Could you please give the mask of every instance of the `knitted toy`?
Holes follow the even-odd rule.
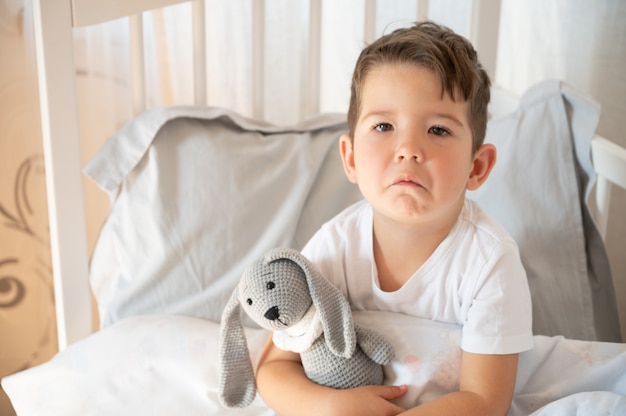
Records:
[[[351,309],[343,294],[315,269],[311,262],[295,249],[278,248],[272,250],[248,267],[234,291],[222,315],[220,341],[220,375],[219,398],[226,407],[244,407],[250,404],[256,395],[255,374],[247,346],[240,309],[262,327],[273,331],[273,341],[278,348],[300,353],[303,367],[308,378],[319,384],[340,389],[351,388],[366,385],[383,384],[383,365],[389,363],[393,357],[393,348],[383,336],[371,330],[353,325]]]

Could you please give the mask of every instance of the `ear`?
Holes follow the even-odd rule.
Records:
[[[339,143],[340,153],[345,173],[351,183],[357,183],[356,173],[354,159],[353,144],[353,140],[348,134],[344,134],[340,136]]]
[[[483,144],[476,152],[474,156],[473,165],[466,187],[469,190],[476,190],[486,181],[496,162],[496,156],[497,152],[495,146],[492,144]]]
[[[389,364],[394,359],[394,351],[393,347],[383,335],[374,330],[357,326],[355,328],[357,336],[358,344],[362,351],[371,359],[378,364],[383,365]]]
[[[241,312],[238,297],[238,288],[236,287],[233,292],[230,299],[225,308],[222,315],[220,331],[220,381],[218,395],[222,404],[227,407],[245,407],[252,402],[256,394],[255,376],[246,341],[244,329],[241,320]]]
[[[316,270],[311,267],[305,269],[313,303],[319,312],[326,342],[330,350],[335,354],[349,359],[355,351],[357,340],[352,318],[352,312],[349,304],[344,296],[339,289],[334,286],[323,276]]]
[[[346,299],[339,289],[332,285],[314,266],[309,260],[298,251],[290,248],[281,248],[272,251],[271,257],[287,259],[297,264],[305,274],[312,301],[320,316],[326,342],[330,350],[336,355],[348,358],[352,356],[356,347],[357,340],[350,306]]]

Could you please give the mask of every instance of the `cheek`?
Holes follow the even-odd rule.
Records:
[[[249,305],[246,303],[242,303],[241,306],[246,315],[259,325],[267,329],[271,329],[267,325],[268,323],[264,320],[262,315],[259,311],[259,308],[257,304]]]
[[[458,159],[454,160],[450,160],[445,163],[440,164],[437,168],[439,173],[438,174],[444,186],[451,191],[457,191],[465,188],[470,177],[472,166],[466,159]]]
[[[388,162],[388,150],[383,146],[377,145],[375,146],[369,143],[360,143],[358,147],[355,150],[354,157],[356,169],[359,175],[376,176],[376,172],[379,172]]]
[[[376,185],[376,183],[380,182],[383,175],[384,170],[382,167],[380,162],[374,159],[362,158],[355,162],[355,170],[354,181],[362,190],[370,188]]]

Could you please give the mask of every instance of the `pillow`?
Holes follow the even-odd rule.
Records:
[[[536,334],[565,336],[569,338],[593,340],[620,341],[620,332],[616,303],[607,254],[586,202],[595,180],[590,155],[590,145],[599,116],[598,106],[562,82],[551,80],[540,83],[529,89],[521,98],[518,109],[514,113],[489,121],[486,142],[494,143],[497,148],[497,162],[489,178],[481,188],[467,194],[505,227],[519,245],[521,258],[527,272],[533,303],[533,329]]]
[[[221,108],[181,106],[150,110],[135,119],[114,136],[87,166],[84,172],[112,196],[112,209],[101,231],[90,265],[90,280],[98,305],[102,325],[106,326],[130,316],[159,313],[183,314],[219,321],[223,308],[246,265],[275,246],[301,247],[321,224],[360,197],[358,189],[345,178],[337,149],[338,136],[347,131],[344,116],[327,114],[310,119],[296,126],[280,127],[252,120]]]
[[[219,325],[209,321],[184,316],[137,316],[123,320],[71,345],[47,362],[2,379],[2,384],[19,416],[57,415],[72,416],[174,415],[201,415],[208,414],[253,416],[274,415],[258,397],[250,406],[242,410],[227,409],[220,405],[218,398],[219,370]],[[247,328],[246,332],[252,358],[255,363],[269,334],[264,330]]]

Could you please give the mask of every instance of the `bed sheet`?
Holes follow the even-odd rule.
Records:
[[[258,396],[250,406],[240,410],[222,408],[217,398],[219,358],[218,353],[219,325],[211,321],[190,317],[166,315],[148,315],[127,318],[71,346],[44,364],[3,379],[2,384],[20,416],[41,415],[135,415],[139,414],[168,415],[172,414],[273,415]],[[560,337],[535,336],[535,348],[521,354],[515,395],[509,416],[542,415],[626,415],[626,344],[571,340]],[[385,384],[408,384],[409,392],[397,403],[409,407],[458,389],[458,373],[461,355],[459,326],[394,313],[366,311],[354,313],[355,321],[361,325],[378,330],[390,339],[396,352],[395,360],[385,368]],[[256,362],[268,335],[265,330],[247,329],[247,340],[252,360]]]

